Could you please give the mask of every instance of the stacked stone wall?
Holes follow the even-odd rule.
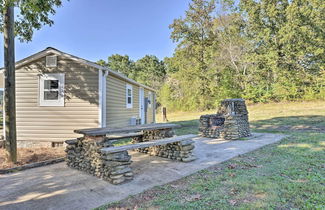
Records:
[[[131,163],[131,156],[125,151],[110,153],[101,152],[101,149],[107,147],[113,147],[112,143],[114,140],[105,138],[104,136],[96,137],[85,136],[81,138],[66,141],[66,162],[69,167],[83,171],[108,181],[114,184],[119,184],[127,181],[133,179],[133,173],[130,167]],[[156,156],[187,162],[192,161],[196,159],[193,153],[194,145],[194,141],[189,139],[173,143],[141,149],[137,149],[137,151]],[[133,143],[138,143],[172,137],[174,136],[174,132],[170,129],[164,129],[166,130],[145,131],[142,137],[137,137],[133,138]]]
[[[133,174],[131,168],[129,167],[132,162],[130,156],[127,151],[119,152],[108,154],[101,153],[100,149],[107,147],[113,146],[111,140],[103,140],[102,141],[103,137],[98,138],[86,137],[66,141],[67,145],[66,150],[67,155],[66,160],[68,166],[88,173],[108,181],[114,184],[118,184],[124,182],[133,178]]]
[[[223,139],[229,140],[243,138],[241,137],[246,137],[251,135],[249,129],[249,125],[247,120],[243,119],[243,117],[242,116],[234,115],[230,115],[228,116],[227,116],[225,121],[224,128],[220,134],[220,137]]]
[[[157,156],[165,158],[187,162],[192,161],[196,159],[194,155],[193,156],[194,142],[193,140],[185,140],[187,141],[177,142],[173,143],[164,145],[149,147],[141,149],[137,149],[138,152],[144,153],[148,154],[152,156]],[[171,129],[163,129],[165,130],[161,130],[145,131],[143,135],[144,136],[133,138],[132,143],[136,143],[156,140],[165,138],[169,138],[174,136],[174,131]]]
[[[199,131],[202,136],[209,137],[218,137],[220,136],[222,131],[224,128],[224,124],[225,118],[221,115],[217,114],[215,115],[202,115],[199,120]],[[223,123],[221,125],[217,126],[212,126],[211,123],[211,118],[220,118]]]

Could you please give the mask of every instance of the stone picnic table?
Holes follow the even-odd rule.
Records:
[[[67,155],[67,166],[84,171],[108,181],[114,184],[119,184],[124,182],[133,178],[133,173],[130,167],[132,162],[127,150],[134,150],[151,155],[167,158],[184,162],[192,161],[196,159],[192,153],[194,146],[194,142],[192,139],[197,135],[190,135],[176,136],[173,129],[181,127],[181,125],[165,123],[157,123],[153,124],[140,125],[117,128],[95,128],[75,130],[74,132],[83,135],[83,137],[66,141],[67,145],[66,149]],[[132,144],[117,146],[112,144],[120,139],[132,138]]]
[[[106,136],[107,134],[126,133],[142,131],[146,131],[165,130],[172,130],[173,128],[177,128],[181,127],[180,125],[167,123],[152,123],[154,124],[149,124],[130,126],[126,127],[112,128],[108,127],[102,128],[96,128],[84,129],[74,130],[75,133],[82,134],[88,136]]]

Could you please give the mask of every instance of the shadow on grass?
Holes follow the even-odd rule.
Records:
[[[304,116],[295,116],[281,117],[277,117],[265,120],[254,121],[250,122],[251,127],[253,131],[260,132],[290,132],[294,131],[307,132],[325,132],[325,116],[317,115],[308,115]]]
[[[175,131],[176,135],[194,134],[198,134],[198,130],[199,122],[198,120],[187,120],[189,121],[185,121],[169,122],[172,123],[177,124],[183,126],[180,128],[176,128]]]
[[[208,209],[233,209],[237,208],[242,209],[323,209],[324,205],[324,177],[323,173],[324,167],[324,158],[325,144],[324,139],[325,133],[294,133],[280,142],[266,146],[252,152],[238,156],[232,159],[171,183],[148,190],[138,195],[131,196],[121,201],[110,204],[98,209],[113,209],[117,208],[128,209],[140,208],[147,209],[198,209],[205,207]],[[190,127],[195,123],[193,122],[187,125]]]
[[[279,117],[263,120],[254,121],[250,121],[251,130],[255,132],[286,133],[295,131],[302,132],[321,132],[321,133],[325,132],[325,116],[317,115],[307,115],[305,116],[297,116]],[[198,119],[196,120],[181,121],[173,122],[171,121],[170,123],[178,124],[182,126],[181,128],[175,129],[176,134],[179,135],[190,134],[188,133],[197,134],[198,130],[199,123]]]

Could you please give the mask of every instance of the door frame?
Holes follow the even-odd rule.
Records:
[[[145,109],[144,105],[145,107],[144,100],[144,88],[140,87],[139,90],[139,117],[141,120],[141,124],[145,124]]]

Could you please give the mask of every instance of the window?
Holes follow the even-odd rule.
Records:
[[[126,86],[126,108],[133,108],[133,93],[132,86],[128,84]]]
[[[40,106],[64,106],[64,74],[44,74],[40,76],[40,91],[39,96]]]
[[[152,100],[153,102],[152,97],[152,92],[148,92],[148,107],[151,108],[152,108]]]
[[[56,67],[57,65],[57,56],[46,56],[46,67]]]

